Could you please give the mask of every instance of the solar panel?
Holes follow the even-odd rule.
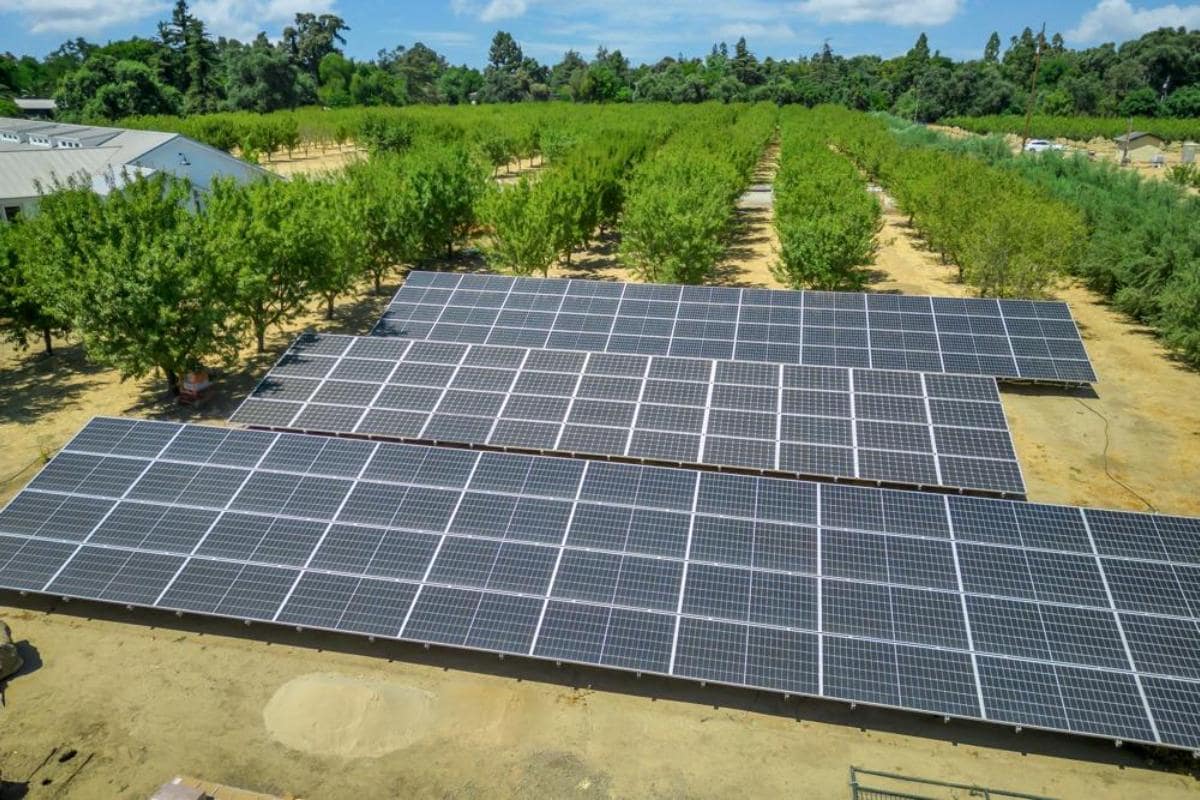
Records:
[[[994,378],[658,356],[626,355],[309,334],[299,338],[232,417],[233,422],[273,429],[361,435],[419,442],[443,442],[538,452],[556,452],[685,465],[696,464],[758,472],[954,490],[1024,498],[1024,485]],[[395,346],[385,353],[373,349],[380,340]]]
[[[1200,751],[1200,520],[638,465],[97,417],[0,514],[0,588],[437,644],[641,672]]]
[[[685,286],[676,286],[411,271],[375,329],[377,335],[439,341],[646,355],[664,355],[817,366],[839,366],[936,373],[976,374],[1006,379],[1076,385],[1097,380],[1068,306],[1061,302]]]

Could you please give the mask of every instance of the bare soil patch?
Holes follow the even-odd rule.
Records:
[[[61,608],[32,598],[17,608],[0,607],[17,637],[34,642],[41,666],[11,682],[0,717],[0,762],[5,780],[23,780],[57,746],[93,756],[65,793],[30,797],[143,798],[172,775],[183,773],[259,791],[331,800],[389,797],[422,798],[613,798],[846,797],[849,764],[1067,798],[1194,798],[1198,782],[1133,748],[1066,737],[862,708],[670,681],[469,653],[281,629],[72,603]],[[300,750],[279,740],[272,708],[306,698],[287,687],[314,687],[314,671],[331,694],[311,699],[327,710],[314,717],[293,705],[288,713],[303,725],[334,726],[341,740],[363,743],[379,732],[379,714],[329,707],[345,686],[355,695],[397,694],[401,702],[383,701],[375,710],[391,710],[400,746],[385,753]]]
[[[1002,397],[1031,501],[1200,515],[1200,402],[1200,374],[1174,360],[1150,331],[1111,308],[1102,297],[1073,281],[1056,288],[1054,296],[1069,303],[1100,381],[1092,389],[1062,390],[1039,386],[1021,387],[1002,384]],[[941,263],[937,254],[930,252],[892,202],[884,196],[885,213],[871,291],[961,296],[972,294],[971,288],[958,282],[957,267]]]

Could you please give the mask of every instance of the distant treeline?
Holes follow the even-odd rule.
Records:
[[[338,15],[302,13],[273,40],[262,32],[251,43],[212,37],[184,0],[177,0],[170,18],[160,23],[156,37],[116,40],[101,46],[77,37],[41,59],[31,55],[0,54],[0,114],[15,112],[7,96],[55,96],[66,120],[100,121],[142,114],[194,114],[217,111],[267,112],[318,104],[328,107],[521,102],[532,101],[696,103],[708,100],[814,105],[831,102],[859,110],[883,110],[921,122],[949,117],[1024,113],[1031,107],[1031,78],[1039,45],[1043,53],[1035,111],[1048,115],[1200,117],[1200,31],[1163,28],[1127,42],[1072,51],[1057,33],[1044,42],[1027,27],[1004,45],[997,32],[980,44],[980,57],[957,62],[932,49],[923,32],[905,55],[888,59],[872,55],[845,57],[829,48],[793,59],[757,58],[743,37],[732,46],[718,42],[704,58],[669,57],[635,67],[619,50],[599,49],[590,59],[571,49],[556,64],[543,64],[525,53],[510,34],[495,33],[484,69],[453,65],[423,42],[387,50],[368,60],[348,59],[342,50],[349,27]]]
[[[1087,141],[1097,137],[1110,139],[1125,135],[1129,129],[1155,134],[1166,141],[1175,142],[1200,139],[1200,115],[1189,118],[1162,118],[1136,117],[1131,120],[1124,118],[1077,116],[1054,116],[1034,115],[1030,121],[1029,132],[1032,137],[1049,139],[1058,138]],[[1025,131],[1026,119],[1023,115],[994,115],[981,117],[951,117],[941,120],[942,124],[954,126],[979,134],[1006,133],[1021,134]]]

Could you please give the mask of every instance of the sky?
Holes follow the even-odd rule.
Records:
[[[846,55],[869,53],[889,57],[905,53],[922,30],[928,34],[931,49],[957,60],[979,57],[991,31],[999,31],[1003,42],[1026,26],[1036,29],[1045,21],[1048,35],[1061,31],[1069,46],[1079,48],[1109,41],[1123,41],[1162,26],[1200,28],[1200,2],[1170,3],[1154,0],[742,0],[430,0],[193,0],[192,7],[214,34],[249,40],[261,29],[274,39],[297,12],[336,13],[348,22],[346,53],[357,58],[371,58],[380,50],[422,41],[456,63],[484,67],[491,36],[498,30],[510,31],[527,54],[545,63],[556,63],[565,51],[574,48],[590,58],[599,46],[620,50],[636,64],[669,55],[702,56],[718,41],[733,43],[742,35],[759,57],[791,58],[810,55],[828,41],[835,52]],[[0,51],[44,56],[65,40],[79,36],[98,43],[137,35],[154,36],[157,20],[168,18],[173,0],[0,0]]]

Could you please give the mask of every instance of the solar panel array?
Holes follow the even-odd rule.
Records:
[[[581,280],[545,279],[411,271],[375,330],[376,334],[442,341],[619,353],[729,359],[744,361],[985,375],[1001,378],[1074,384],[1094,382],[1096,378],[1067,305],[1059,302],[962,298],[634,284]]]
[[[1182,748],[1200,749],[1200,520],[1082,509],[627,464],[152,422],[94,419],[0,514],[0,586],[72,597],[508,653]]]
[[[679,464],[697,464],[925,487],[948,487],[1023,498],[1024,486],[994,379],[984,377],[580,352],[329,335],[305,335],[294,344],[232,417],[233,422],[277,429],[363,434],[410,440],[618,457]]]

